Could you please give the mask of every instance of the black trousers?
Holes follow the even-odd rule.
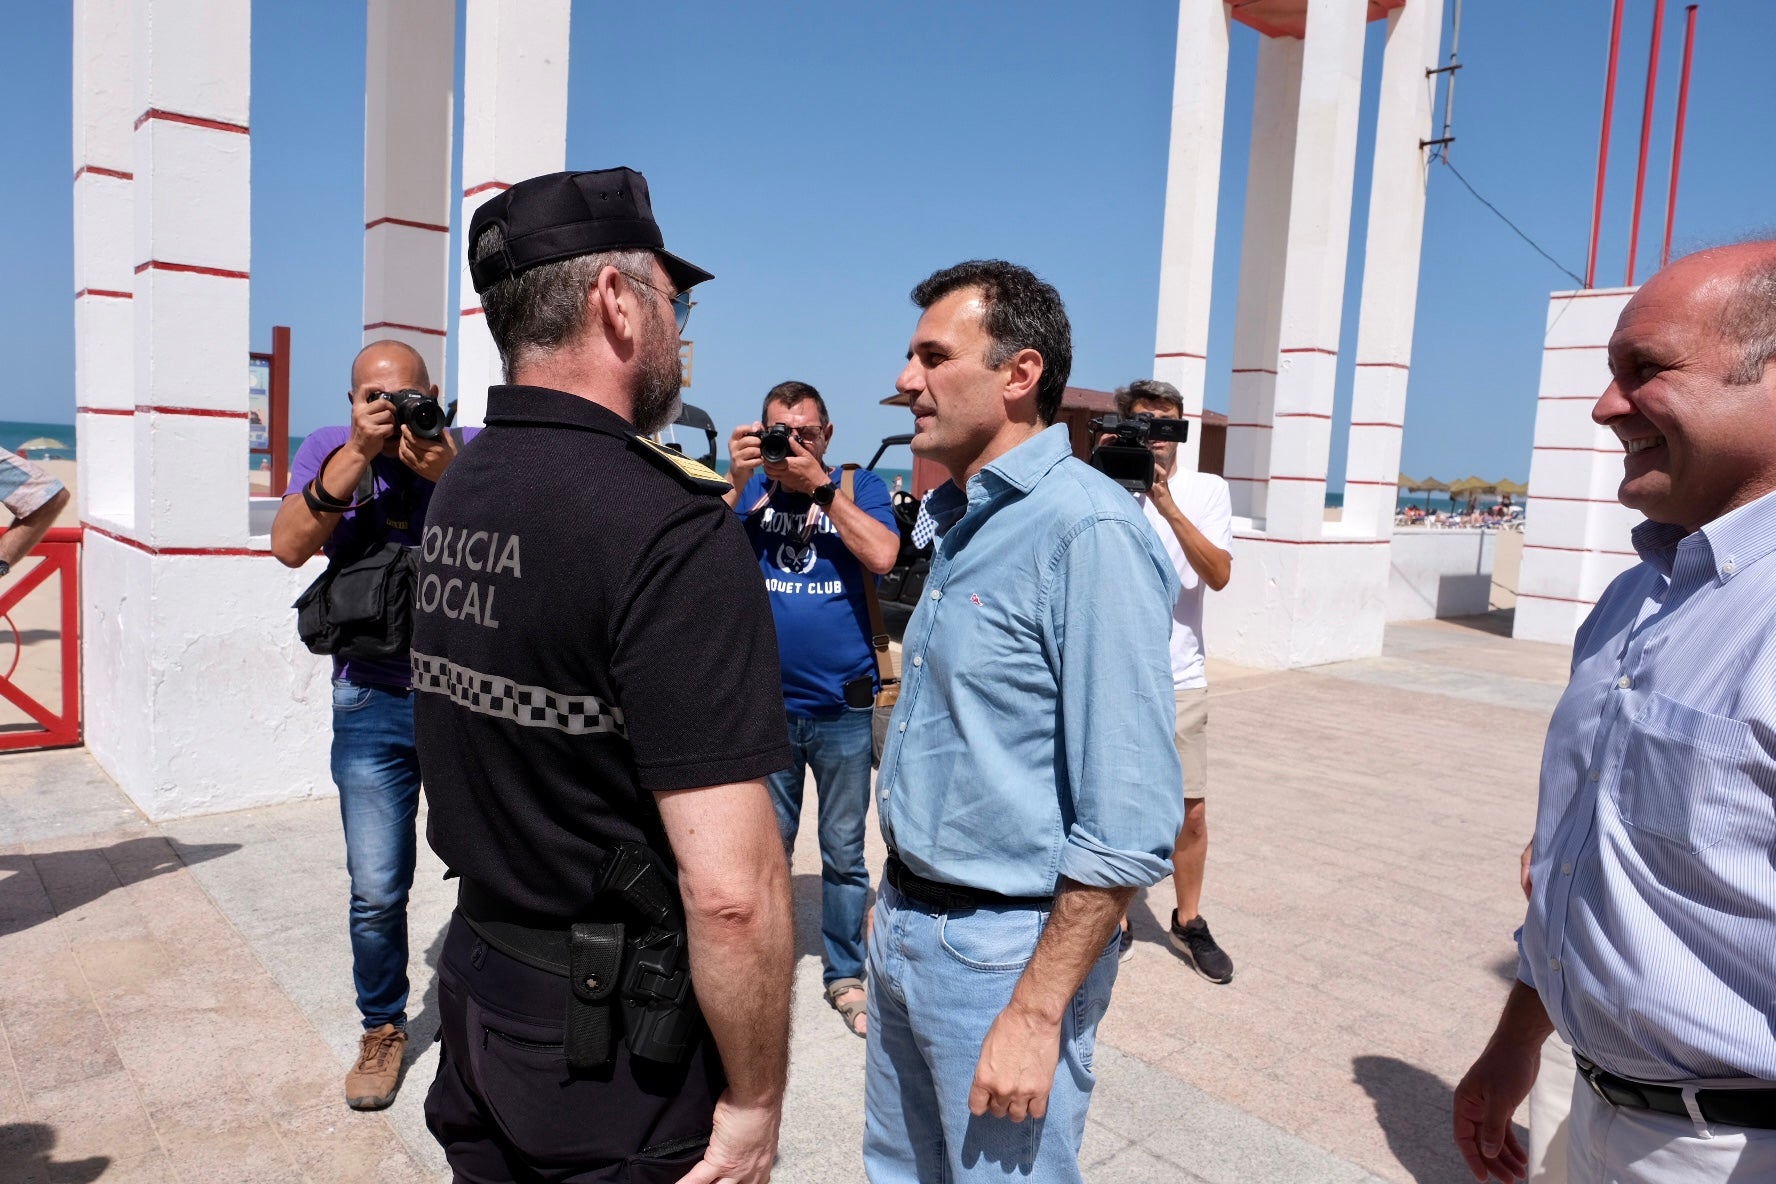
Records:
[[[709,1136],[714,1105],[726,1085],[717,1050],[708,1036],[687,1065],[671,1068],[631,1057],[620,1043],[613,1064],[596,1076],[568,1076],[562,1039],[568,987],[566,979],[526,965],[485,944],[459,916],[453,916],[439,965],[442,1056],[424,1108],[428,1127],[443,1147],[457,1181],[467,1184],[674,1184],[702,1158]]]

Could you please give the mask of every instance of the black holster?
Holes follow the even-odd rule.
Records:
[[[570,1074],[595,1073],[614,1062],[616,1040],[622,1039],[633,1056],[670,1065],[686,1064],[704,1030],[690,979],[687,937],[680,900],[669,872],[650,848],[639,844],[619,844],[606,862],[590,911],[595,915],[619,919],[577,922],[565,928],[539,916],[515,913],[465,877],[459,884],[459,913],[480,938],[512,958],[566,978],[564,1050]]]

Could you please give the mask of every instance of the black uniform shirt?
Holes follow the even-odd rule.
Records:
[[[718,495],[725,483],[695,476],[602,406],[559,391],[517,386],[491,389],[485,429],[450,466],[433,496],[422,545],[413,651],[416,738],[429,807],[428,839],[444,863],[510,905],[556,918],[583,919],[606,853],[615,841],[638,840],[668,850],[652,793],[761,778],[790,764],[771,609],[740,523]]]

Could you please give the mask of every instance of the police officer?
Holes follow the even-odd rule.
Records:
[[[417,737],[429,806],[428,841],[462,882],[440,963],[443,1052],[425,1113],[459,1180],[764,1182],[773,1165],[786,1071],[792,940],[788,871],[763,778],[789,762],[771,612],[741,527],[720,496],[729,486],[712,472],[644,439],[674,417],[681,380],[678,353],[691,288],[711,275],[664,251],[643,175],[624,168],[541,176],[519,183],[481,207],[469,227],[471,275],[510,384],[490,390],[485,429],[438,485],[422,546],[413,655]]]

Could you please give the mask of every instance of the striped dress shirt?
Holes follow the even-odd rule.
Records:
[[[1662,1082],[1744,1077],[1776,1082],[1776,661],[1776,493],[1732,511],[1694,533],[1646,521],[1633,532],[1643,562],[1613,581],[1576,637],[1571,680],[1551,720],[1542,763],[1530,906],[1520,937],[1519,978],[1537,989],[1561,1036],[1601,1067],[1631,1079]]]

